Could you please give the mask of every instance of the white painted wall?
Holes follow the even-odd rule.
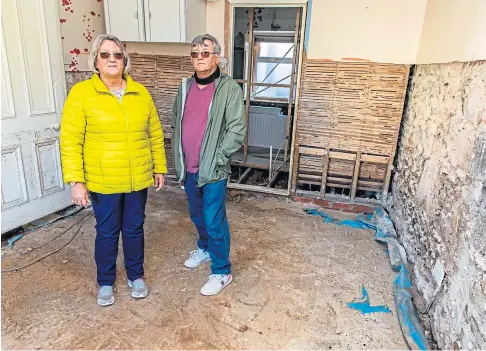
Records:
[[[415,63],[419,47],[423,21],[426,8],[427,0],[392,1],[388,0],[341,0],[337,1],[325,0],[313,0],[310,23],[310,36],[308,42],[307,58],[339,60],[352,59],[391,63]]]
[[[416,63],[439,63],[457,61],[467,61],[482,60],[486,59],[486,1],[482,0],[428,0],[424,23],[417,60]]]

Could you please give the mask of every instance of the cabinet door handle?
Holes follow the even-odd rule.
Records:
[[[150,11],[149,13],[149,19],[153,18],[152,17],[152,15]]]
[[[137,20],[138,18],[138,12],[137,10],[134,14],[134,16]]]

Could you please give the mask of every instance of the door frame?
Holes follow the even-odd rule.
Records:
[[[295,146],[296,128],[299,115],[299,108],[300,88],[302,71],[303,57],[307,20],[308,0],[287,0],[283,1],[275,0],[226,0],[227,4],[229,3],[228,10],[225,9],[225,33],[228,33],[227,41],[225,41],[225,50],[228,54],[228,73],[232,76],[232,65],[234,53],[233,40],[234,42],[234,23],[235,9],[243,7],[290,7],[302,9],[300,33],[299,54],[299,61],[297,69],[295,101],[294,106],[294,114],[292,126],[292,140],[290,150],[289,179],[286,190],[241,184],[237,184],[228,182],[228,188],[233,189],[246,190],[271,194],[289,196],[291,195],[291,189],[293,170],[295,163]]]

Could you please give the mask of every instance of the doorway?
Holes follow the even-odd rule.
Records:
[[[232,7],[232,10],[230,71],[243,90],[245,105],[245,115],[247,130],[243,145],[231,158],[232,173],[228,187],[284,195],[288,195],[291,170],[291,151],[293,143],[292,132],[295,120],[298,97],[297,89],[300,73],[300,66],[303,46],[304,20],[305,10],[303,6],[295,7]]]
[[[63,182],[59,149],[59,133],[61,114],[64,99],[66,95],[64,69],[63,65],[57,2],[45,0],[31,2],[17,0],[2,1],[2,93],[1,116],[2,140],[2,175],[1,190],[2,234],[51,213],[71,205],[70,190]]]

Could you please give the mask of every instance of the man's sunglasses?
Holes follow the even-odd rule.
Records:
[[[99,54],[100,58],[105,59],[109,59],[111,55],[117,60],[121,60],[125,57],[124,56],[122,52],[115,52],[112,54],[108,52],[100,52]]]
[[[200,52],[196,51],[191,51],[190,54],[191,58],[198,58],[200,53],[202,58],[208,58],[211,54],[215,54],[216,53],[205,51]]]

